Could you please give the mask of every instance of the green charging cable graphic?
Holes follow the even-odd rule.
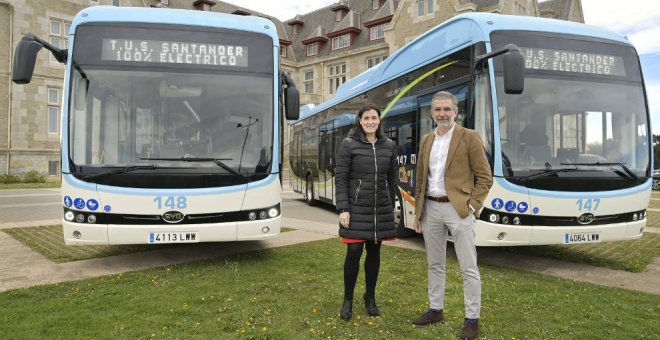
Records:
[[[392,99],[386,107],[381,114],[381,121],[386,116],[389,111],[399,99],[405,95],[411,88],[432,74],[459,61],[457,60],[442,65],[430,71],[419,77],[412,82],[399,92],[396,97]]]

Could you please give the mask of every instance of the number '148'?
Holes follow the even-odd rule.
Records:
[[[166,208],[173,209],[182,209],[186,208],[187,204],[187,198],[183,196],[156,196],[153,200],[157,205],[158,209]]]

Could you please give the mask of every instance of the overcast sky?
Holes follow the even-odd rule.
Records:
[[[654,134],[660,134],[660,0],[582,0],[585,23],[609,28],[620,34],[627,36],[636,47],[641,57],[648,97],[650,104]],[[272,0],[222,0],[234,4],[266,14],[274,16],[283,21],[293,18],[297,14],[305,14],[336,2],[332,0],[288,0],[284,2]]]

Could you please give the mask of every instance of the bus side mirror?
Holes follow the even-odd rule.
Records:
[[[66,49],[60,49],[32,34],[28,32],[18,43],[15,50],[12,71],[12,81],[17,84],[26,84],[30,82],[32,77],[36,61],[37,54],[42,47],[47,48],[60,63],[66,63],[68,50]]]
[[[285,116],[287,120],[297,120],[299,117],[300,102],[299,93],[291,77],[285,74],[282,74],[284,78],[284,82],[286,86],[284,90],[285,108]]]
[[[16,47],[14,55],[12,74],[12,81],[17,84],[26,84],[30,83],[36,62],[37,54],[43,45],[31,38],[30,35],[25,35],[19,42]]]
[[[514,46],[503,56],[504,86],[504,90],[506,94],[522,94],[524,87],[524,57],[520,50]]]

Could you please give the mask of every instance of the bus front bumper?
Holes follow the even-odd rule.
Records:
[[[479,220],[476,224],[476,246],[506,246],[529,245],[573,244],[584,243],[593,243],[637,239],[641,238],[646,224],[646,218],[638,221],[604,225],[584,226],[520,226],[491,223]]]
[[[63,220],[63,229],[65,245],[92,245],[137,244],[184,243],[211,242],[264,240],[277,238],[280,234],[281,216],[263,220],[234,222],[211,224],[183,224],[161,225],[113,225],[74,223]]]

